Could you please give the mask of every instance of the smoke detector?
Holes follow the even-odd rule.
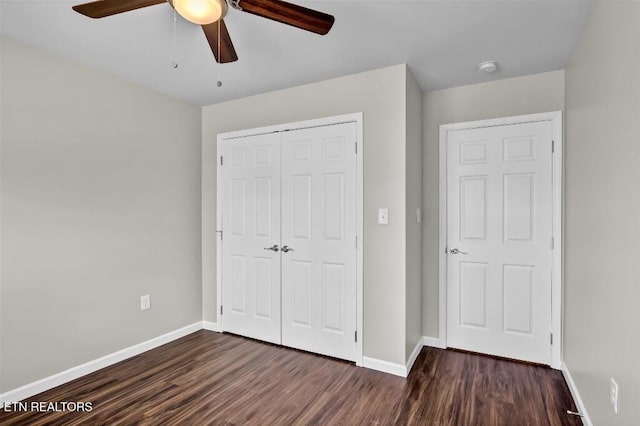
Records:
[[[478,65],[478,71],[480,71],[488,73],[492,73],[496,71],[497,69],[497,63],[494,61],[485,61],[479,64]]]

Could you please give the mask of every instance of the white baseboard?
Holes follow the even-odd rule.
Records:
[[[574,381],[566,364],[563,361],[561,364],[561,370],[577,408],[578,412],[583,415],[582,421],[585,426],[593,426],[589,416],[580,395]]]
[[[362,367],[406,378],[411,370],[423,346],[422,340],[419,340],[413,350],[405,366],[404,365],[374,358],[364,356],[362,359]]]
[[[424,346],[423,343],[423,339],[420,339],[416,344],[408,360],[407,359],[406,370],[406,376],[404,377],[408,376],[415,362],[421,351]]]
[[[423,338],[423,345],[426,346],[443,349],[446,349],[446,345],[443,340],[444,339],[425,336]]]
[[[220,328],[218,324],[218,323],[213,322],[209,321],[202,321],[202,328],[205,330],[218,332],[222,332],[221,326]]]
[[[366,368],[372,369],[378,371],[391,374],[402,377],[407,377],[407,369],[406,365],[401,364],[393,363],[386,361],[364,356],[362,366]]]
[[[218,324],[210,321],[200,321],[195,323],[99,358],[9,391],[0,395],[0,403],[9,402],[17,402],[116,363],[185,336],[201,329],[217,332],[222,331]],[[407,377],[413,366],[423,346],[429,346],[439,348],[445,347],[440,339],[426,336],[416,345],[405,365],[395,363],[364,356],[362,360],[362,367],[368,368],[402,377]],[[586,413],[565,365],[563,363],[563,371],[575,400],[581,413]]]
[[[0,395],[0,403],[11,402],[17,402],[50,389],[119,362],[187,335],[199,330],[203,328],[202,320],[192,324],[151,339],[77,366],[9,391]]]

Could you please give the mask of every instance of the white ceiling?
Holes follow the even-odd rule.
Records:
[[[565,68],[592,6],[592,1],[540,0],[465,1],[453,0],[398,1],[360,0],[319,1],[295,0],[291,2],[333,14],[337,20],[329,35],[320,36],[232,9],[225,19],[239,58],[235,63],[220,65],[216,64],[201,28],[178,17],[174,39],[174,12],[167,3],[96,20],[72,12],[71,6],[88,1],[44,0],[0,0],[0,33],[57,55],[103,70],[193,104],[206,105],[265,92],[401,63],[407,63],[423,90],[433,90]],[[477,63],[495,59],[499,64],[499,71],[491,75],[476,72]],[[220,88],[215,84],[219,79],[224,83]]]

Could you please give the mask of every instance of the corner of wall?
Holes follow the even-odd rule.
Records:
[[[417,355],[415,348],[418,344],[422,346],[422,246],[422,181],[423,177],[422,150],[422,90],[411,73],[409,67],[405,67],[405,139],[406,143],[405,162],[405,241],[406,253],[405,258],[406,278],[405,301],[406,317],[405,330],[406,360],[412,365]]]

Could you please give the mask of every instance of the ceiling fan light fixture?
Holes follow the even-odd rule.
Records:
[[[335,17],[331,15],[281,0],[95,0],[88,3],[75,5],[71,8],[79,14],[91,18],[102,18],[113,15],[164,3],[169,3],[174,10],[174,43],[175,41],[175,22],[176,14],[180,14],[182,18],[201,26],[217,63],[229,63],[239,60],[224,21],[230,3],[234,9],[262,17],[321,35],[327,34],[335,22]],[[175,62],[174,68],[178,67]]]
[[[227,11],[227,5],[225,0],[173,0],[173,4],[177,12],[185,19],[196,24],[203,25],[210,24],[217,21],[225,16]]]

